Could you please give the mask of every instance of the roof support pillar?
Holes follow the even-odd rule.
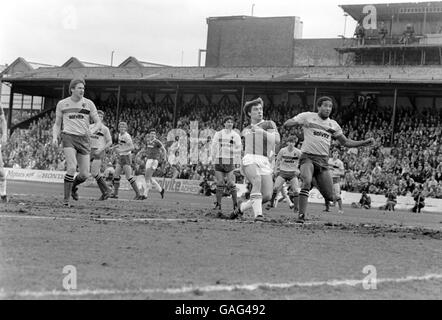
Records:
[[[174,101],[173,118],[173,128],[176,128],[177,124],[177,107],[179,91],[179,85],[177,85],[176,88],[175,98]]]
[[[117,89],[117,98],[116,115],[116,121],[115,126],[118,131],[118,126],[120,114],[120,100],[121,90],[121,86],[119,85]]]
[[[241,95],[240,112],[240,118],[239,120],[240,130],[241,132],[243,128],[244,116],[243,111],[243,107],[245,103],[245,87],[243,86],[241,91]]]
[[[314,90],[314,95],[313,99],[312,112],[316,112],[315,111],[316,108],[315,108],[317,97],[317,87],[315,87]]]
[[[392,127],[391,140],[390,145],[392,146],[394,141],[394,137],[395,123],[396,114],[397,100],[397,96],[398,90],[396,87],[394,90],[393,111],[393,113],[391,121],[391,129]]]
[[[10,94],[9,101],[9,107],[8,122],[7,127],[8,127],[10,131],[10,136],[12,133],[12,115],[13,109],[14,91],[14,86],[15,85],[11,84]]]

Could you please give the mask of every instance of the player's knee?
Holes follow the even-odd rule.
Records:
[[[92,167],[91,170],[91,174],[94,178],[99,175],[99,169],[97,168]]]
[[[262,193],[262,202],[264,203],[271,200],[272,196],[272,193],[270,192],[266,192]]]
[[[335,197],[331,194],[324,194],[323,196],[325,201],[327,201],[331,202],[335,200]]]
[[[304,179],[306,180],[302,180],[301,189],[305,189],[309,190],[311,189],[312,183],[311,178],[310,180],[308,179]]]
[[[0,180],[4,180],[6,177],[6,176],[5,172],[3,168],[0,168]]]
[[[262,179],[260,175],[257,175],[251,179],[251,182],[253,186],[261,185],[261,183]]]
[[[66,173],[67,175],[74,176],[76,172],[76,168],[69,168],[68,166]]]
[[[89,178],[89,173],[81,172],[78,174],[78,179],[85,181],[86,180]]]

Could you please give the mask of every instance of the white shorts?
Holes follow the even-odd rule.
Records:
[[[333,192],[335,196],[339,196],[341,193],[341,187],[340,183],[334,183],[333,186]]]
[[[152,159],[147,159],[145,167],[147,169],[151,169],[156,170],[158,167],[158,160]]]
[[[271,175],[273,172],[269,159],[267,157],[260,155],[259,155],[248,154],[243,157],[242,162],[242,166],[246,166],[251,165],[253,164],[257,166],[258,175]]]

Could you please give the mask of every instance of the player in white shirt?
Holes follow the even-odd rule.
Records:
[[[1,202],[7,202],[8,200],[6,192],[6,173],[4,169],[4,164],[2,159],[2,155],[1,148],[6,144],[7,140],[7,124],[3,109],[0,104],[0,124],[2,131],[1,130],[2,134],[0,141],[0,196]]]
[[[293,203],[294,207],[293,208],[296,213],[298,210],[298,187],[299,167],[299,160],[301,156],[301,151],[295,147],[295,138],[292,136],[287,139],[287,147],[282,148],[279,152],[276,159],[275,174],[276,176],[271,203],[275,208],[275,203],[276,197],[278,192],[281,191],[285,182],[289,183],[291,188],[290,195],[290,199]]]
[[[53,127],[53,135],[52,142],[54,146],[58,147],[58,138],[61,131],[61,137],[66,163],[67,169],[64,181],[64,205],[70,207],[69,200],[71,196],[75,200],[79,199],[78,192],[78,185],[86,181],[90,174],[90,154],[91,150],[90,139],[90,126],[91,120],[95,123],[94,130],[99,130],[102,125],[95,104],[90,100],[84,97],[85,87],[85,81],[82,79],[74,79],[70,81],[69,89],[72,95],[58,102],[56,108],[56,116],[55,123]],[[79,173],[74,177],[78,166]]]
[[[215,133],[211,145],[211,160],[214,165],[216,181],[217,181],[216,199],[215,210],[219,210],[221,213],[221,202],[225,186],[227,186],[232,198],[234,211],[237,209],[237,190],[236,188],[234,171],[236,167],[240,165],[241,161],[241,138],[239,134],[233,130],[234,123],[234,119],[232,116],[228,116],[223,119],[223,122],[225,128]]]
[[[272,177],[273,169],[270,162],[270,158],[276,147],[280,142],[280,136],[275,123],[271,120],[263,120],[263,109],[264,103],[261,97],[245,103],[243,110],[247,117],[250,117],[250,125],[243,129],[242,134],[244,137],[244,156],[242,160],[242,169],[248,181],[252,184],[252,188],[250,192],[250,199],[241,203],[236,211],[233,211],[231,218],[235,218],[242,214],[247,210],[251,208],[256,220],[263,220],[262,205],[271,199],[273,188],[273,181]]]
[[[338,158],[339,154],[339,150],[334,150],[332,159],[331,157],[328,162],[332,178],[333,183],[334,203],[338,202],[339,208],[338,213],[342,214],[343,212],[342,202],[341,195],[341,178],[345,175],[344,163]],[[327,212],[331,211],[329,209],[330,204],[329,201],[325,201],[326,208],[325,211]]]
[[[284,125],[288,127],[295,126],[303,127],[304,139],[301,149],[302,153],[300,160],[300,176],[302,181],[301,190],[299,196],[299,209],[298,222],[304,222],[308,199],[312,184],[313,179],[315,178],[318,189],[326,201],[333,201],[334,198],[332,178],[329,171],[328,162],[330,151],[331,139],[335,139],[342,145],[349,148],[372,145],[375,139],[371,138],[361,141],[355,141],[346,137],[343,133],[341,128],[337,122],[329,118],[333,107],[333,99],[324,95],[318,99],[316,104],[318,109],[318,113],[310,112],[304,112],[286,121]]]
[[[94,125],[91,125],[91,132],[90,136],[91,144],[91,174],[95,179],[100,190],[102,194],[99,200],[104,200],[108,199],[111,194],[111,191],[108,187],[101,172],[101,168],[102,162],[104,158],[106,150],[112,145],[112,139],[109,128],[103,124],[100,129],[94,130]],[[103,123],[104,112],[98,109],[98,115],[102,123]]]
[[[118,198],[118,194],[120,183],[121,175],[122,170],[124,172],[126,177],[129,182],[135,193],[135,197],[134,200],[142,200],[143,198],[139,190],[135,179],[132,173],[132,169],[131,164],[132,164],[131,153],[134,149],[134,145],[131,137],[127,131],[128,127],[126,122],[120,122],[118,128],[119,132],[118,139],[118,145],[112,148],[114,148],[118,155],[116,168],[113,181],[114,191],[110,198]]]

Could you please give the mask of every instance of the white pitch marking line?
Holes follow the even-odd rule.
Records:
[[[6,215],[0,214],[0,218],[8,218],[27,219],[49,219],[56,220],[54,219],[69,220],[79,220],[75,218],[63,217],[59,217],[53,216],[55,217],[45,216],[39,216],[21,215]]]
[[[56,290],[50,291],[29,291],[29,290],[18,292],[5,292],[3,288],[0,291],[0,298],[6,298],[11,296],[40,298],[50,296],[60,296],[75,297],[93,295],[117,295],[140,294],[182,294],[197,291],[210,293],[211,292],[221,292],[225,291],[230,292],[235,290],[250,291],[254,291],[258,289],[288,289],[296,287],[313,287],[330,286],[332,287],[347,286],[355,287],[363,284],[363,280],[355,279],[347,279],[345,280],[335,280],[323,281],[301,282],[279,283],[261,283],[249,284],[227,285],[191,286],[187,286],[179,288],[151,289],[143,289],[133,290],[129,289],[123,290],[101,289],[91,290],[92,289],[65,291]],[[377,279],[377,283],[405,283],[415,281],[426,281],[442,279],[442,274],[428,274],[421,276],[410,276],[399,278],[391,278]]]
[[[195,222],[199,219],[183,218],[136,218],[132,219],[112,218],[91,218],[91,220],[96,221],[122,222],[151,222],[149,221],[156,222]],[[25,219],[48,219],[53,220],[57,219],[66,220],[88,220],[85,218],[83,219],[79,218],[61,217],[41,216],[19,215],[6,215],[0,214],[0,218]]]

